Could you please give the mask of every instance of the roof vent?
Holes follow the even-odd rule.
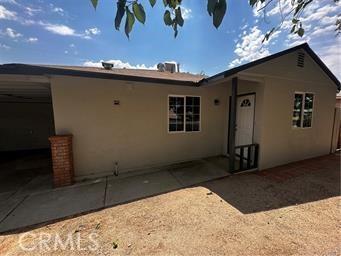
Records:
[[[297,65],[298,67],[302,67],[302,68],[304,67],[305,59],[305,54],[302,52],[298,52],[297,61]]]
[[[158,63],[157,66],[158,71],[162,72],[166,71],[166,68],[164,63]]]
[[[166,71],[173,73],[176,72],[177,68],[177,67],[176,63],[169,62],[165,62],[165,67]]]
[[[167,71],[168,72],[172,73],[176,72],[180,72],[180,65],[179,63],[171,62],[166,62],[164,63],[159,63],[157,66],[158,71],[163,72]]]
[[[105,62],[102,62],[102,64],[103,68],[107,70],[111,70],[113,68],[114,64]]]

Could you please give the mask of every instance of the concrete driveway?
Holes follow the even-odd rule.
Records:
[[[231,176],[202,183],[186,188],[126,203],[74,217],[1,234],[0,239],[0,255],[154,255],[270,255],[340,255],[340,156],[331,155],[284,166],[264,171]],[[146,179],[140,179],[140,184],[147,184],[149,193],[151,188],[159,186],[153,175]],[[75,243],[82,241],[78,250],[72,243],[55,246],[56,241],[69,241],[70,236]],[[161,172],[157,177],[167,180],[167,174]],[[88,237],[92,234],[98,246],[94,246],[93,240]],[[20,245],[26,246],[32,250],[24,250]],[[167,183],[169,189],[174,183]],[[45,241],[44,248],[40,246]],[[51,237],[46,242],[46,237]]]
[[[110,176],[95,180],[76,184],[72,186],[62,188],[52,189],[48,181],[44,189],[44,175],[34,180],[40,184],[38,189],[33,189],[33,183],[28,184],[23,188],[18,190],[13,194],[7,195],[3,194],[4,197],[0,204],[0,232],[10,231],[11,230],[58,219],[115,205],[143,198],[168,192],[199,183],[223,177],[228,176],[228,160],[223,157],[214,157],[205,159],[168,166],[163,168],[155,169],[151,169],[140,174],[136,173],[134,176],[122,175],[118,177]]]

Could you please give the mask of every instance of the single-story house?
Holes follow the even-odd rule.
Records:
[[[49,147],[48,137],[54,135],[72,134],[74,172],[77,179],[112,174],[115,169],[124,172],[221,155],[229,157],[230,171],[254,169],[261,170],[288,163],[331,153],[333,139],[334,112],[337,93],[340,89],[340,82],[306,43],[281,52],[209,77],[178,72],[168,72],[162,64],[158,70],[140,70],[82,67],[17,64],[8,64],[0,65],[0,105],[2,110],[0,116],[0,151],[18,150]]]

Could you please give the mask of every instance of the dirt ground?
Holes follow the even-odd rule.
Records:
[[[339,156],[332,156],[309,164],[286,167],[292,171],[285,171],[280,180],[277,173],[268,175],[248,174],[236,175],[184,189],[110,208],[69,219],[0,236],[0,255],[331,255],[341,255],[340,176],[340,167]],[[290,175],[290,173],[299,173],[299,175]],[[42,238],[48,241],[42,243]]]

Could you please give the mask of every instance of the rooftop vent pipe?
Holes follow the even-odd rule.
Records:
[[[103,68],[107,70],[111,70],[113,68],[114,64],[105,62],[102,62],[102,64]]]

